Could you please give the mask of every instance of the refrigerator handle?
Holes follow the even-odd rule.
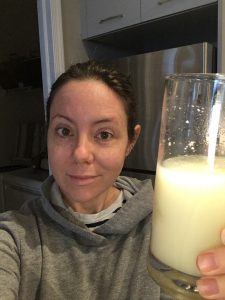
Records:
[[[158,114],[153,131],[152,141],[151,146],[151,156],[152,160],[156,167],[157,161],[158,152],[159,140],[159,134],[160,130],[161,116],[162,115]]]

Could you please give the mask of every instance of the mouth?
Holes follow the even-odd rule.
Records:
[[[84,175],[68,175],[71,180],[72,180],[73,184],[80,186],[86,185],[90,184],[94,182],[98,176]]]

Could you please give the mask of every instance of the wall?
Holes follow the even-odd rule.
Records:
[[[64,43],[65,66],[66,69],[73,63],[82,62],[87,60],[88,58],[86,51],[81,38],[80,12],[80,0],[61,0],[62,10],[63,35]]]

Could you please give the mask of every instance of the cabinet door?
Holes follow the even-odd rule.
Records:
[[[140,0],[112,0],[114,1],[106,0],[82,0],[81,5],[85,5],[84,9],[82,8],[84,20],[86,21],[81,23],[87,28],[82,32],[86,32],[84,37],[89,37],[98,35],[115,30],[138,23],[140,20]]]
[[[184,11],[190,9],[208,4],[218,1],[214,0],[163,0],[141,0],[141,22],[146,21],[154,19],[172,14]]]

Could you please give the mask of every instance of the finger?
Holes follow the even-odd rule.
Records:
[[[211,251],[201,253],[198,257],[197,260],[197,265],[200,271],[203,275],[214,275],[225,274],[225,248],[224,246],[217,248],[209,250]],[[225,281],[224,284],[225,286]]]
[[[221,232],[221,240],[224,245],[225,245],[225,230],[224,228]]]
[[[197,282],[197,286],[199,293],[203,298],[208,299],[221,299],[219,300],[225,299],[225,275],[219,275],[221,276],[209,277],[204,277],[200,278]]]

